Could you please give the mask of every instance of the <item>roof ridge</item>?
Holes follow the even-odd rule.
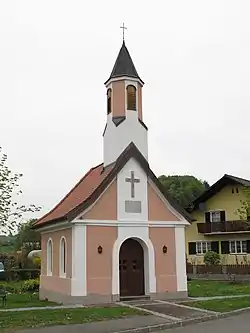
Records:
[[[45,218],[59,207],[69,196],[82,182],[91,172],[102,165],[104,163],[101,163],[96,166],[91,168],[90,168],[88,172],[82,177],[81,178],[73,188],[59,201],[59,203],[54,206],[48,213],[44,215],[35,222],[34,225],[38,224],[41,220]]]
[[[230,177],[242,180],[250,182],[250,180],[245,178],[240,177],[228,174],[226,174],[223,176]]]

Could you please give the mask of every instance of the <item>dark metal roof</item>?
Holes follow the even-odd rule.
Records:
[[[114,66],[110,76],[108,80],[104,83],[106,84],[110,79],[119,77],[124,76],[140,79],[139,80],[143,83],[138,74],[131,57],[127,48],[124,41],[123,42],[122,46],[120,50]]]
[[[216,182],[209,188],[205,191],[197,198],[193,201],[187,209],[187,211],[191,212],[199,208],[199,204],[200,204],[205,202],[216,194],[223,188],[228,185],[233,184],[239,184],[243,186],[250,187],[250,180],[245,179],[243,178],[237,177],[230,175],[226,174]]]

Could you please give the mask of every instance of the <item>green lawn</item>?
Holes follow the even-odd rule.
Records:
[[[192,307],[202,308],[205,309],[218,312],[227,312],[239,309],[244,308],[250,307],[250,297],[239,297],[241,298],[221,299],[213,300],[199,301],[185,302],[184,305],[188,305]]]
[[[193,280],[188,282],[188,293],[190,297],[203,297],[216,296],[239,295],[245,295],[250,294],[250,282],[238,283],[233,284],[229,282],[214,281],[208,280]]]
[[[10,332],[14,330],[19,329],[57,325],[78,324],[121,318],[136,315],[148,315],[143,312],[135,310],[130,308],[122,307],[96,307],[84,308],[70,309],[52,310],[48,310],[13,312],[0,312],[0,323],[1,333]]]
[[[35,294],[29,293],[24,293],[20,294],[11,294],[7,295],[7,304],[6,308],[18,308],[37,307],[42,307],[47,306],[60,305],[57,303],[51,302],[43,300],[39,300],[38,293],[33,293]],[[0,307],[1,309],[1,304]]]

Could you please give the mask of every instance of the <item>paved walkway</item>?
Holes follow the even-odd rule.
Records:
[[[66,305],[50,306],[42,307],[16,308],[6,309],[0,308],[0,312],[3,311],[9,311],[7,312],[16,311],[25,311],[40,310],[59,309],[69,309],[85,307],[86,306],[79,304],[75,304],[77,305]],[[185,302],[189,302],[193,300],[204,301],[202,300],[207,300],[226,299],[235,298],[246,297],[250,297],[250,294],[245,294],[243,295],[233,295],[223,296],[203,297],[191,297],[187,300],[175,301],[170,301],[173,303],[177,302],[175,303],[181,302],[181,303]],[[139,301],[144,303],[146,301]],[[128,302],[127,302],[128,304],[130,303]]]
[[[249,313],[243,314],[223,319],[196,324],[179,328],[171,329],[165,331],[161,331],[161,333],[194,333],[198,332],[207,333],[233,333],[237,332],[244,333],[249,333],[250,329],[249,317]],[[84,332],[85,333],[89,333],[88,331]],[[77,331],[73,333],[78,333]],[[59,332],[54,333],[60,333]]]

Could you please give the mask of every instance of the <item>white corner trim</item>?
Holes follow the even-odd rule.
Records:
[[[71,223],[74,223],[76,219],[77,220],[81,220],[80,216],[88,213],[96,204],[99,200],[101,200],[102,197],[109,188],[113,185],[116,180],[116,176],[111,182],[98,197],[88,208],[80,213]]]
[[[153,182],[151,179],[148,179],[148,182],[149,184],[153,189],[159,197],[165,204],[168,209],[179,219],[180,219],[180,222],[185,222],[185,224],[190,225],[190,223],[174,208],[163,195],[158,188]]]
[[[184,227],[182,228],[175,228],[175,241],[176,261],[176,266],[177,286],[177,291],[187,291],[187,286],[186,265],[186,252],[185,245],[186,247],[185,240],[185,229]]]
[[[72,234],[72,256],[71,260],[72,268],[71,291],[72,296],[87,296],[87,275],[86,268],[87,270],[86,259],[87,261],[86,254],[86,249],[87,251],[86,242],[86,226],[81,224],[73,225]]]

